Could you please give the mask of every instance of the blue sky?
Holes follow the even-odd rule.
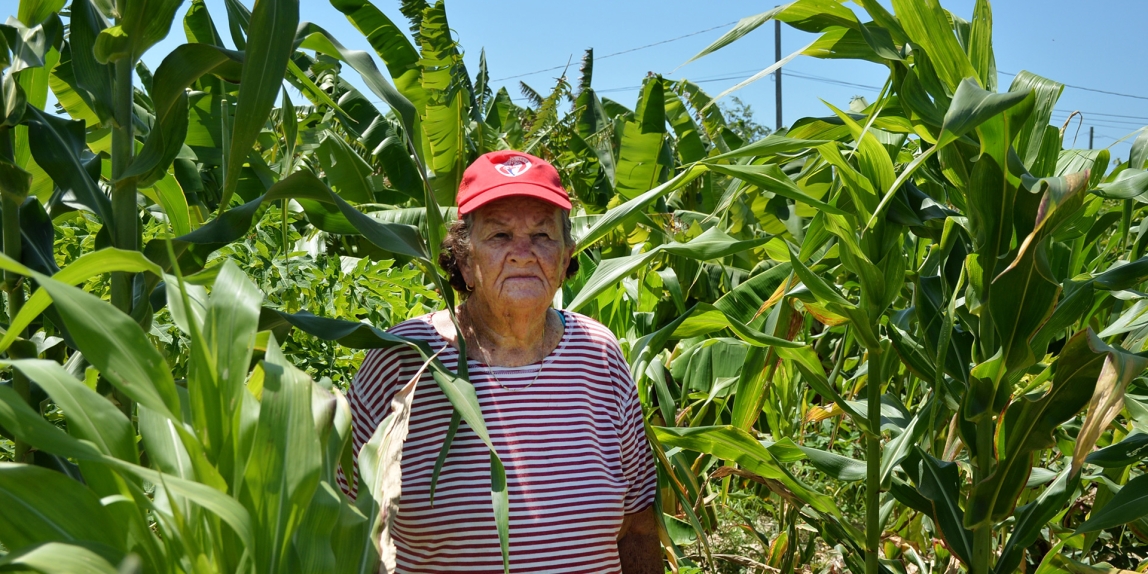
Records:
[[[690,78],[714,96],[771,64],[774,57],[774,29],[771,22],[720,51],[684,66],[680,65],[731,27],[740,18],[770,9],[775,2],[652,0],[580,0],[576,2],[447,0],[448,20],[464,50],[471,74],[477,73],[480,50],[484,50],[494,85],[506,85],[517,98],[519,80],[542,92],[549,91],[561,70],[538,71],[570,63],[569,77],[574,80],[584,49],[594,47],[596,57],[593,85],[601,95],[633,107],[642,78],[650,71],[671,78]],[[1011,0],[994,2],[994,44],[1002,91],[1011,81],[1009,74],[1024,69],[1071,85],[1138,96],[1134,98],[1066,87],[1053,117],[1058,126],[1074,110],[1084,116],[1078,137],[1076,118],[1066,132],[1066,144],[1087,147],[1089,127],[1095,129],[1095,147],[1112,146],[1113,157],[1127,158],[1130,140],[1115,142],[1148,123],[1148,75],[1143,73],[1143,23],[1148,20],[1148,3],[1140,0],[1036,1]],[[801,117],[827,115],[823,100],[843,108],[855,94],[874,100],[886,77],[886,68],[868,62],[824,60],[799,57],[786,66],[783,82],[783,118],[786,125]],[[322,25],[349,48],[372,50],[341,13],[322,0],[301,0],[301,18]],[[734,94],[752,106],[758,122],[772,127],[775,119],[774,86],[772,75]],[[144,58],[153,69],[171,49],[185,40],[178,22],[169,38],[152,49]],[[798,50],[815,36],[782,26],[782,54]],[[945,8],[966,19],[971,19],[974,0],[941,0]],[[396,0],[376,0],[376,5],[400,25],[406,26]],[[225,12],[222,0],[206,2],[222,34],[227,37]]]

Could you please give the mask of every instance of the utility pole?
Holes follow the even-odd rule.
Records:
[[[776,130],[780,130],[782,126],[782,71],[779,67],[775,72],[776,121]],[[782,58],[781,51],[781,22],[775,19],[775,62],[779,62]]]
[[[1094,129],[1094,127],[1090,126],[1089,135],[1089,150],[1093,149]]]

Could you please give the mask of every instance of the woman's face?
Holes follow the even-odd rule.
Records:
[[[470,235],[472,251],[466,261],[460,262],[460,269],[466,282],[474,287],[470,297],[477,297],[495,310],[517,308],[546,307],[560,287],[573,252],[573,245],[564,245],[561,208],[533,198],[511,197],[482,206],[474,212]]]

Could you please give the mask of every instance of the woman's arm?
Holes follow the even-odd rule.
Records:
[[[623,574],[663,574],[664,570],[654,508],[651,506],[646,509],[624,517],[617,544]]]

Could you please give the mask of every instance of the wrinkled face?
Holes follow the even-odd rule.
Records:
[[[459,266],[467,283],[475,288],[471,296],[479,298],[493,309],[544,307],[550,303],[561,285],[573,251],[573,245],[564,245],[561,208],[533,198],[511,197],[485,205],[475,211],[470,235],[471,253]]]

